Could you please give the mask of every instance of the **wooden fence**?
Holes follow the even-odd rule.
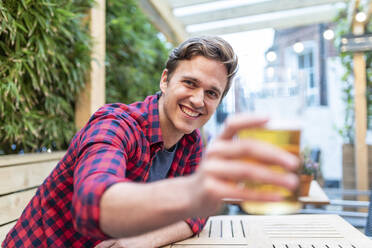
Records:
[[[64,156],[65,152],[54,152],[52,153],[39,153],[20,155],[8,155],[0,156],[0,244],[4,240],[5,236],[15,223],[25,207],[36,191],[37,187],[42,183],[56,165],[60,159]]]
[[[354,146],[348,144],[344,144],[346,145],[343,145],[343,178],[342,185],[344,189],[357,189],[356,174],[356,166],[355,153]],[[368,145],[368,178],[370,178],[369,182],[369,186],[368,189],[372,189],[372,145]]]

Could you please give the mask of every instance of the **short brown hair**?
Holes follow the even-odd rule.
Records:
[[[170,55],[166,64],[166,68],[168,72],[168,78],[170,78],[172,74],[176,69],[180,60],[189,60],[198,55],[206,57],[206,58],[215,60],[223,63],[227,71],[227,84],[221,99],[226,95],[231,85],[231,80],[237,71],[238,60],[236,55],[233,50],[230,44],[223,39],[219,37],[213,36],[202,36],[191,38],[185,41],[172,51]]]

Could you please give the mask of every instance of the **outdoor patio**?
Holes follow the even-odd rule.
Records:
[[[97,0],[95,5],[84,5],[84,14],[69,13],[71,23],[78,23],[87,33],[63,27],[64,39],[79,45],[61,57],[65,48],[58,48],[59,38],[56,43],[39,38],[39,28],[53,35],[60,23],[50,27],[33,12],[19,6],[19,12],[31,13],[24,22],[15,24],[11,6],[0,5],[0,28],[0,54],[6,63],[0,64],[0,72],[4,79],[0,88],[1,99],[0,112],[3,127],[0,132],[3,137],[0,149],[0,243],[14,224],[40,185],[63,156],[69,139],[81,128],[98,108],[108,102],[140,100],[155,89],[152,84],[140,85],[144,81],[154,81],[161,66],[159,61],[165,59],[170,47],[177,45],[189,37],[200,35],[214,35],[223,37],[233,45],[241,62],[238,75],[234,80],[234,85],[202,132],[207,142],[218,135],[226,117],[240,112],[267,113],[273,116],[295,116],[305,123],[302,135],[302,155],[308,150],[309,164],[318,166],[311,172],[313,179],[309,194],[299,199],[303,207],[298,215],[287,216],[292,224],[303,231],[299,233],[287,226],[284,216],[271,217],[247,215],[241,208],[239,199],[227,199],[220,214],[210,219],[200,236],[180,242],[168,247],[230,247],[317,247],[332,245],[340,247],[370,247],[371,242],[364,234],[372,237],[372,100],[371,96],[372,0],[246,0],[242,1],[190,0],[140,0],[137,7],[119,12],[120,1]],[[125,11],[145,14],[126,22],[121,18]],[[53,74],[59,75],[50,82],[65,81],[59,85],[46,83]],[[138,79],[139,69],[148,66],[145,76]],[[117,82],[133,80],[133,85],[113,85]],[[133,26],[121,34],[117,31],[132,22]],[[144,33],[151,23],[155,29],[137,37],[135,33]],[[259,59],[251,55],[255,49],[263,52]],[[147,52],[151,42],[158,54]],[[27,61],[23,59],[21,49],[26,55],[35,52]],[[302,230],[305,224],[314,227],[308,232]],[[259,72],[252,70],[255,66],[253,60],[261,67]],[[272,42],[259,40],[263,37],[272,37]],[[131,64],[138,51],[140,59]],[[260,42],[271,46],[258,48]],[[16,38],[19,32],[24,32],[24,37]],[[258,238],[266,241],[256,246]],[[114,66],[124,59],[126,64]],[[143,30],[135,31],[142,24]],[[260,227],[255,231],[254,222]],[[73,60],[73,54],[81,56]],[[82,44],[92,46],[84,49]],[[140,60],[151,56],[149,60]]]

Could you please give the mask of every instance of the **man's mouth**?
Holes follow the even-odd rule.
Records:
[[[184,106],[180,105],[181,111],[187,115],[191,117],[197,117],[201,114],[199,113],[194,111],[189,108],[188,108]]]

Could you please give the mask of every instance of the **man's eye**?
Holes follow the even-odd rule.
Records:
[[[185,80],[184,83],[190,86],[194,86],[194,82],[187,80]]]
[[[208,92],[206,93],[212,97],[217,97],[218,96],[216,92],[212,91],[207,91]]]

